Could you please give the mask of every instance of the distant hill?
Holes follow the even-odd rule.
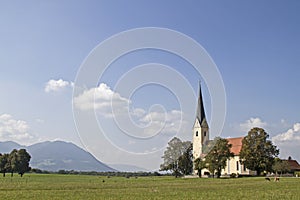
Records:
[[[0,142],[0,153],[9,153],[14,149],[26,148],[26,147],[19,144],[15,142],[9,141],[5,142]]]
[[[32,157],[29,165],[33,168],[38,168],[44,170],[52,171],[65,170],[88,171],[116,171],[116,170],[97,160],[93,155],[77,146],[75,144],[61,141],[48,142],[43,142],[28,146],[22,146],[17,143],[8,141],[10,142],[0,142],[0,152],[7,153],[14,149],[26,148]]]
[[[119,171],[126,172],[148,172],[149,170],[136,166],[132,165],[120,164],[109,164],[110,166]]]

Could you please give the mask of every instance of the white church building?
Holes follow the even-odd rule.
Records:
[[[202,99],[201,85],[199,85],[199,94],[197,106],[196,117],[195,122],[193,128],[193,156],[194,160],[200,157],[203,158],[205,157],[204,150],[204,146],[208,144],[210,140],[209,135],[210,135],[209,126],[205,114],[203,98]],[[221,175],[229,175],[233,173],[241,175],[246,175],[255,174],[255,172],[249,170],[244,166],[240,163],[240,159],[239,154],[241,150],[243,137],[236,138],[226,138],[231,145],[232,143],[231,152],[235,154],[233,158],[227,160],[227,166],[222,170]],[[205,173],[209,173],[208,169],[202,169],[202,176]],[[197,170],[194,169],[192,173],[197,174]]]

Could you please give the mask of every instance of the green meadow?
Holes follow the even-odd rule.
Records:
[[[201,178],[188,179],[169,177],[142,177],[134,178],[87,176],[83,175],[68,175],[46,174],[25,174],[23,178],[16,175],[12,178],[8,175],[0,178],[0,199],[300,199],[300,178],[281,178],[279,182],[267,182],[263,177],[249,178],[221,179]]]

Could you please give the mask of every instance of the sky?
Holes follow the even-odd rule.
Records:
[[[103,74],[92,70],[84,79],[80,79],[86,65],[90,59],[100,62],[106,59],[96,50],[109,38],[125,31],[147,27],[156,27],[165,30],[173,30],[186,36],[201,45],[216,67],[221,79],[215,80],[215,84],[221,82],[225,89],[226,101],[223,101],[226,108],[224,127],[219,134],[223,137],[234,137],[245,136],[252,127],[258,126],[264,128],[270,136],[270,140],[280,148],[280,157],[285,158],[291,156],[299,161],[300,128],[299,99],[300,49],[300,4],[297,0],[283,1],[185,1],[57,1],[10,1],[0,0],[0,90],[1,94],[0,107],[0,141],[13,141],[26,145],[49,140],[62,140],[72,142],[90,152],[100,160],[106,163],[131,164],[151,170],[159,168],[163,151],[169,139],[177,135],[183,140],[191,140],[199,85],[200,80],[207,115],[211,123],[215,117],[222,116],[222,110],[216,110],[217,115],[212,115],[214,109],[219,109],[218,105],[214,105],[215,98],[214,81],[204,73],[200,73],[185,59],[173,53],[158,49],[146,48],[129,52],[112,61]],[[198,52],[192,51],[191,46],[178,45],[176,40],[166,38],[159,43],[170,42],[183,48],[190,55],[198,56]],[[122,49],[128,41],[124,40],[114,48],[106,49],[105,53],[112,54]],[[153,36],[145,34],[133,38],[137,41]],[[110,104],[113,98],[113,111]]]

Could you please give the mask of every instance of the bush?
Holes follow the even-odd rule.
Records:
[[[210,176],[210,173],[206,171],[205,173],[204,171],[204,175],[209,176]]]
[[[230,178],[236,178],[237,177],[236,173],[231,173],[230,176]]]
[[[56,173],[61,174],[66,174],[69,173],[65,170],[60,170]]]
[[[30,172],[33,173],[43,173],[43,171],[39,169],[33,168],[32,168]]]
[[[253,175],[245,174],[239,174],[238,178],[239,176],[239,178],[248,177],[255,177]]]
[[[158,172],[156,171],[152,174],[155,176],[160,176],[162,175]]]

